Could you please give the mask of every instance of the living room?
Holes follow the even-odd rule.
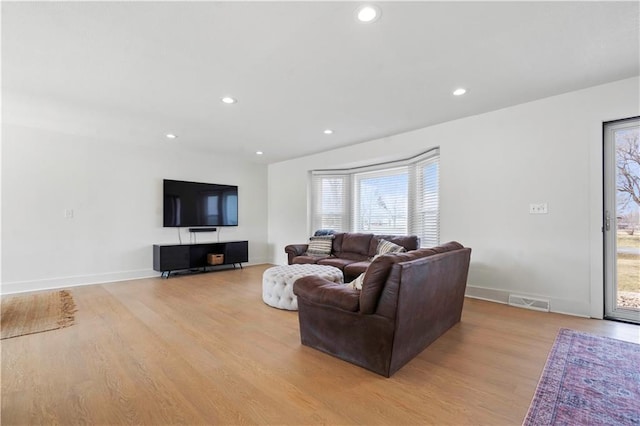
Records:
[[[2,3],[2,294],[62,288],[83,291],[88,306],[77,314],[91,324],[104,314],[97,305],[111,293],[125,299],[136,286],[163,293],[171,286],[187,300],[190,285],[202,290],[209,282],[238,283],[239,295],[223,294],[230,304],[258,289],[263,265],[286,265],[285,245],[306,242],[312,233],[308,209],[309,171],[350,168],[410,158],[437,146],[440,150],[440,242],[455,240],[473,249],[467,288],[467,296],[505,304],[512,293],[548,300],[552,314],[525,312],[515,323],[548,320],[534,315],[570,314],[564,322],[603,317],[603,123],[640,116],[640,82],[638,64],[638,3],[578,2],[537,6],[533,3],[461,4],[449,12],[446,3],[380,4],[381,16],[362,31],[344,32],[348,25],[358,28],[352,14],[358,3],[279,3],[246,3],[237,11],[232,3],[217,3],[220,9],[197,10],[208,3],[173,4],[151,3]],[[239,191],[239,226],[219,228],[214,237],[197,235],[198,240],[249,240],[249,268],[161,280],[152,267],[152,244],[173,244],[193,238],[186,229],[162,227],[162,179],[238,185]],[[381,59],[357,56],[353,70],[341,74],[318,57],[346,41],[345,50],[386,53]],[[254,316],[292,339],[296,319],[271,308]],[[434,31],[452,31],[451,48],[469,46],[465,52],[439,50],[440,39],[419,38],[420,18],[428,19]],[[338,423],[365,422],[362,418],[332,417],[321,410],[321,417],[296,417],[297,421]],[[367,67],[382,86],[367,95],[357,84]],[[202,58],[202,46],[223,39],[212,55],[225,54],[229,65]],[[331,37],[321,31],[326,22],[343,14],[350,14]],[[339,363],[310,355],[316,368],[328,375]],[[152,315],[131,300],[122,304],[152,323]],[[291,40],[312,33],[318,31],[307,51]],[[531,203],[548,203],[548,215],[530,215]],[[325,84],[304,99],[298,92],[313,82]],[[209,18],[216,17],[217,33],[201,35]],[[404,23],[393,26],[393,37],[380,30],[400,16]],[[445,82],[416,77],[430,70]],[[462,98],[450,93],[460,84],[469,90]],[[267,352],[290,347],[261,342]],[[481,323],[486,311],[477,311],[467,318]],[[461,24],[444,17],[463,10]],[[406,78],[416,84],[413,92],[397,82]],[[379,107],[374,114],[364,115],[367,101]],[[219,310],[246,312],[208,300]],[[219,97],[232,94],[236,104],[219,103]],[[487,16],[486,27],[472,25],[479,15]],[[172,19],[195,19],[171,29]],[[406,108],[419,97],[425,98],[414,111]],[[529,400],[534,390],[529,382],[522,398]],[[283,91],[281,101],[263,86]],[[338,91],[352,86],[361,90],[355,95]],[[323,90],[336,98],[332,103],[319,96]],[[243,22],[224,18],[226,13],[248,19]],[[541,367],[538,359],[529,369],[535,376]],[[344,51],[335,63],[350,64]],[[238,36],[233,53],[224,49]],[[370,380],[364,373],[355,373],[358,381]],[[619,333],[633,336],[631,325]],[[526,22],[512,20],[516,16],[529,16]],[[212,360],[198,352],[193,359]],[[204,38],[193,46],[188,38]],[[239,52],[255,55],[244,60]],[[282,418],[266,417],[265,424]],[[523,325],[524,333],[538,333]],[[165,30],[150,31],[163,23]],[[142,29],[153,35],[145,40]],[[176,338],[176,344],[193,344]]]

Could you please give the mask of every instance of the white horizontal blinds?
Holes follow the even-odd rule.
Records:
[[[357,232],[392,235],[419,235],[422,247],[431,247],[439,244],[439,149],[435,148],[418,156],[408,159],[384,164],[361,167],[356,169],[312,171],[311,220],[312,230],[323,229],[333,229],[340,232]]]
[[[371,233],[389,235],[407,235],[409,231],[409,219],[408,215],[409,207],[409,169],[405,166],[354,174],[354,185],[353,192],[354,196],[353,223],[355,232]]]
[[[411,220],[413,233],[420,237],[421,247],[431,247],[439,244],[439,154],[436,149],[431,155],[419,161],[415,164],[416,185],[415,198],[415,208],[412,209],[412,215]]]
[[[319,229],[331,229],[337,232],[346,232],[349,230],[348,217],[348,176],[336,174],[320,174],[312,171],[312,197],[311,206],[312,216],[311,221],[312,233]]]

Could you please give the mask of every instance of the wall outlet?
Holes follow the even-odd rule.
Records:
[[[64,212],[64,218],[70,219],[74,217],[74,213],[73,209],[65,209]]]
[[[546,203],[531,203],[529,207],[529,213],[532,214],[548,214],[548,204]]]

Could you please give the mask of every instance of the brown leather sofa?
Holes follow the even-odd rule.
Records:
[[[371,263],[365,275],[362,290],[353,289],[348,285],[334,283],[315,276],[304,277],[295,282],[293,290],[298,299],[300,332],[302,344],[319,350],[387,377],[393,374],[454,325],[460,321],[463,305],[471,253],[471,248],[465,248],[457,242],[450,242],[443,245],[428,249],[420,249],[406,253],[391,253],[380,256]]]
[[[309,244],[292,244],[285,247],[289,264],[306,264],[313,263],[337,267],[343,271],[345,282],[351,281],[367,270],[373,258],[376,254],[379,241],[383,239],[403,247],[408,251],[418,249],[420,239],[416,236],[398,236],[357,233],[336,233],[333,240],[331,254],[326,257],[315,257],[305,255]]]

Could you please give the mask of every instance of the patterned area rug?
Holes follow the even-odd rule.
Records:
[[[523,424],[529,426],[540,425],[640,425],[640,345],[565,329],[561,329],[552,348],[527,415]]]
[[[59,291],[13,296],[3,296],[1,304],[1,339],[5,339],[15,337],[57,329],[70,326],[74,323],[75,304],[70,292],[65,290]]]

